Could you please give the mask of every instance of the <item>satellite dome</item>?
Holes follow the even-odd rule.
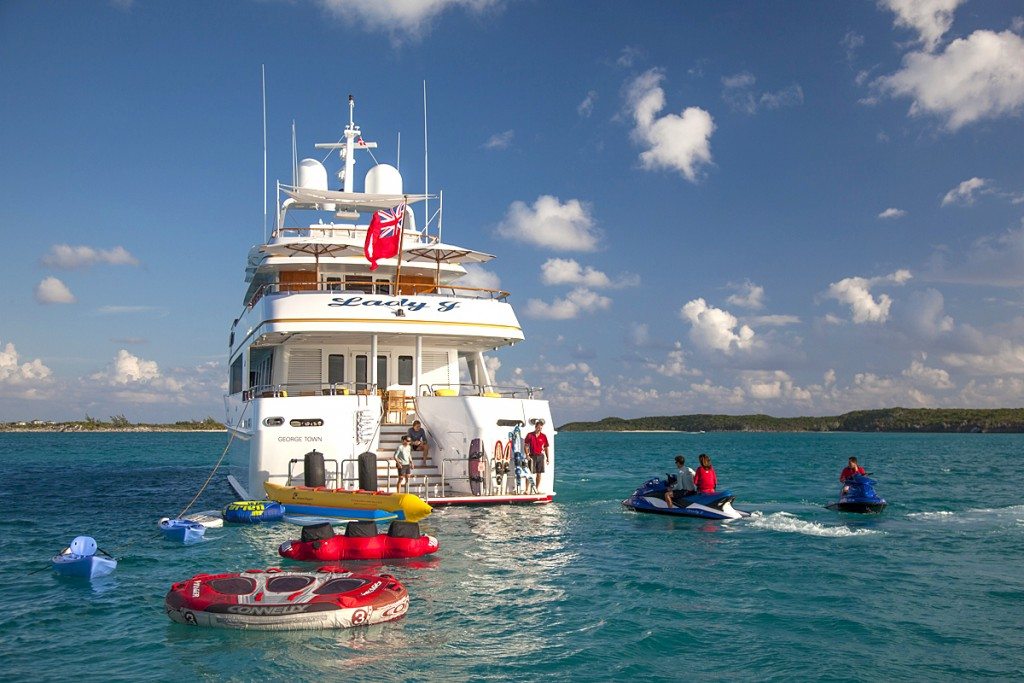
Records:
[[[314,190],[328,190],[328,176],[327,171],[323,164],[316,159],[306,158],[299,162],[297,183],[299,187]]]
[[[378,164],[369,169],[364,180],[364,192],[371,194],[403,194],[403,181],[400,172],[393,166],[386,164]]]

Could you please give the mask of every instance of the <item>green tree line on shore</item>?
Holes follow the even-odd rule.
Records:
[[[836,416],[780,418],[762,414],[740,415],[694,414],[689,415],[644,417],[628,419],[609,417],[593,422],[571,422],[558,427],[558,431],[668,431],[691,432],[708,431],[793,432],[872,432],[1011,433],[1024,432],[1024,408],[981,409],[910,409],[896,408],[854,411]]]
[[[209,416],[202,420],[186,420],[169,423],[134,423],[122,414],[111,416],[109,420],[98,419],[86,414],[84,420],[60,421],[29,420],[0,423],[0,431],[69,431],[74,432],[97,431],[198,431],[225,430],[225,425]]]

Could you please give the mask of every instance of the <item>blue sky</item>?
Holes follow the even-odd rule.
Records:
[[[429,85],[430,190],[445,193],[444,239],[499,255],[471,279],[510,290],[528,340],[495,359],[498,380],[544,386],[557,420],[701,412],[822,415],[872,407],[1021,406],[1024,395],[1024,127],[1024,9],[1016,2],[937,0],[865,2],[563,3],[502,0],[170,2],[116,1],[0,3],[0,183],[0,230],[6,245],[0,297],[0,419],[103,417],[122,413],[136,421],[221,416],[228,326],[242,306],[244,255],[263,235],[260,64],[267,65],[270,178],[290,179],[290,124],[295,119],[301,155],[341,134],[350,92],[366,139],[379,142],[378,161],[394,163],[399,130],[406,188],[422,188],[422,81]]]

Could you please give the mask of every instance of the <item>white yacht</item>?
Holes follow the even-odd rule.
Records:
[[[430,205],[427,194],[406,194],[399,170],[372,158],[376,143],[365,142],[354,120],[354,100],[349,97],[349,121],[339,142],[315,145],[319,149],[336,150],[341,161],[340,190],[329,190],[327,168],[312,157],[293,164],[293,184],[277,184],[276,219],[269,240],[249,250],[245,278],[248,283],[241,312],[231,325],[229,387],[225,398],[228,430],[248,443],[247,476],[231,484],[242,498],[263,498],[265,481],[289,486],[308,483],[306,453],[323,454],[323,483],[329,488],[395,490],[397,474],[393,459],[395,448],[414,420],[421,421],[429,443],[429,459],[414,451],[410,490],[431,504],[542,503],[552,501],[555,467],[554,433],[548,403],[530,386],[498,386],[491,379],[485,353],[523,341],[523,333],[506,292],[459,285],[467,263],[489,261],[491,255],[439,241],[440,211],[432,234],[430,218],[418,230],[412,207]],[[364,251],[370,219],[376,211],[402,212],[397,256],[383,259],[372,272]],[[527,471],[517,475],[514,459],[521,440],[542,420],[551,456],[537,488]],[[373,159],[360,192],[354,188],[356,154]]]

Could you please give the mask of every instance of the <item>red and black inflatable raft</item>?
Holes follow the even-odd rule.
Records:
[[[392,521],[387,534],[379,534],[375,523],[371,521],[349,521],[344,535],[335,535],[332,526],[328,523],[302,527],[301,540],[286,541],[279,548],[279,553],[283,558],[305,561],[371,560],[419,557],[439,550],[438,539],[421,533],[418,522]]]
[[[338,566],[325,566],[313,571],[289,571],[274,568],[222,574],[200,574],[172,586],[165,599],[165,610],[170,620],[185,624],[229,628],[272,630],[339,628],[376,624],[398,619],[407,612],[409,601],[407,590],[393,576],[353,574]]]

